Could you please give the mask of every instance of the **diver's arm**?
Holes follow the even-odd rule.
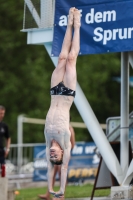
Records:
[[[64,195],[65,189],[67,178],[67,174],[69,161],[70,159],[71,146],[70,144],[68,148],[64,150],[63,157],[63,162],[61,166],[61,175],[60,186],[60,190],[57,192],[56,192],[55,196],[58,197],[63,197]]]
[[[55,194],[54,190],[53,189],[53,182],[54,170],[54,166],[50,161],[50,151],[48,147],[46,147],[46,151],[47,165],[47,169],[48,183],[48,189],[51,194]]]
[[[70,142],[71,140],[71,149],[73,149],[75,144],[75,133],[74,128],[70,125],[69,124],[69,129],[71,133]]]

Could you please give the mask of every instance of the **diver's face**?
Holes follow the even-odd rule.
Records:
[[[0,121],[2,121],[5,115],[5,110],[1,110],[0,108]]]
[[[57,162],[61,160],[62,158],[63,150],[60,150],[62,149],[58,146],[52,146],[50,149],[50,161],[55,162]]]

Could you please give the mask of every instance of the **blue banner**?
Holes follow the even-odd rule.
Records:
[[[79,55],[90,54],[96,54],[114,52],[133,51],[133,0],[56,0],[55,11],[54,28],[54,32],[52,50],[52,56],[58,56],[60,52],[67,25],[67,17],[70,7],[75,7],[79,9],[81,14],[81,25],[80,36],[81,34],[80,43],[80,50]]]
[[[47,168],[46,153],[46,145],[42,145],[44,146],[35,146],[34,149],[34,168],[33,181],[38,181],[42,180],[47,181]]]
[[[99,159],[94,150],[95,150],[96,146],[93,142],[89,143],[76,143],[71,153],[71,158],[69,163],[68,172],[68,181],[71,182],[78,182],[83,181],[86,179],[91,179],[95,178],[97,172],[97,168],[99,163]],[[45,145],[43,146],[38,146],[34,147],[34,169],[33,180],[36,181],[47,181],[47,167],[46,154],[45,150],[46,146]],[[59,178],[57,173],[56,178],[57,181]]]
[[[71,154],[71,158],[69,163],[68,172],[68,181],[71,182],[82,182],[86,179],[93,179],[96,177],[98,165],[99,163],[99,159],[95,152],[96,144],[92,142],[88,143],[77,143],[74,147]]]

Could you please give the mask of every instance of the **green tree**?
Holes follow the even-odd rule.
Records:
[[[23,1],[15,1],[13,0],[7,1],[2,0],[0,8],[0,61],[0,104],[4,104],[7,110],[5,120],[9,125],[13,143],[17,142],[17,116],[24,113],[28,117],[45,119],[50,103],[50,97],[49,93],[51,76],[54,66],[43,45],[26,45],[27,35],[21,32],[23,21],[23,9],[24,5]],[[79,56],[77,63],[77,73],[78,81],[86,96],[100,123],[106,123],[106,118],[113,116],[120,116],[120,84],[112,79],[116,76],[120,76],[120,53],[108,53],[110,54],[90,55]],[[24,126],[24,142],[44,142],[43,126],[26,124]],[[91,140],[91,136],[86,129],[76,129],[76,140],[86,141]],[[82,121],[81,117],[78,112],[74,104],[73,103],[71,110],[72,121]],[[130,88],[130,100],[133,96],[133,92]],[[130,101],[130,112],[133,108],[132,101]]]

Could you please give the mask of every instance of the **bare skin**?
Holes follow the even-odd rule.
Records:
[[[10,147],[11,139],[12,138],[7,138],[6,141],[6,147],[5,154],[5,158],[8,156]],[[0,109],[0,123],[2,121],[5,115],[5,110],[4,109]]]
[[[69,114],[70,108],[73,102],[74,98],[73,96],[55,95],[51,95],[51,104],[46,119],[45,128],[46,148],[46,152],[48,167],[48,186],[49,192],[55,196],[60,198],[64,196],[67,174],[68,164],[70,159],[71,143],[70,141],[71,133],[69,129],[69,118],[70,118]],[[76,91],[76,83],[77,79],[76,70],[76,62],[79,51],[80,46],[79,42],[80,38],[80,14],[79,10],[75,8],[71,8],[69,11],[68,23],[62,47],[57,66],[53,72],[51,80],[51,88],[57,85],[63,81],[64,85],[72,90]],[[54,163],[60,160],[62,157],[61,172],[61,179],[60,188],[56,193],[53,189]],[[72,31],[74,27],[74,34],[72,39]]]
[[[60,175],[59,176],[59,181],[61,178],[61,165],[54,165],[54,171],[53,182],[53,186],[54,186],[56,174]],[[75,132],[72,126],[71,125],[70,123],[69,125],[69,129],[71,133],[71,139],[70,137],[71,145],[71,149],[73,149],[75,144]],[[50,194],[48,190],[47,190],[46,194],[41,194],[37,196],[41,199],[50,200]],[[56,200],[61,199],[59,200],[64,200],[64,197],[60,198],[54,198],[51,200]]]

